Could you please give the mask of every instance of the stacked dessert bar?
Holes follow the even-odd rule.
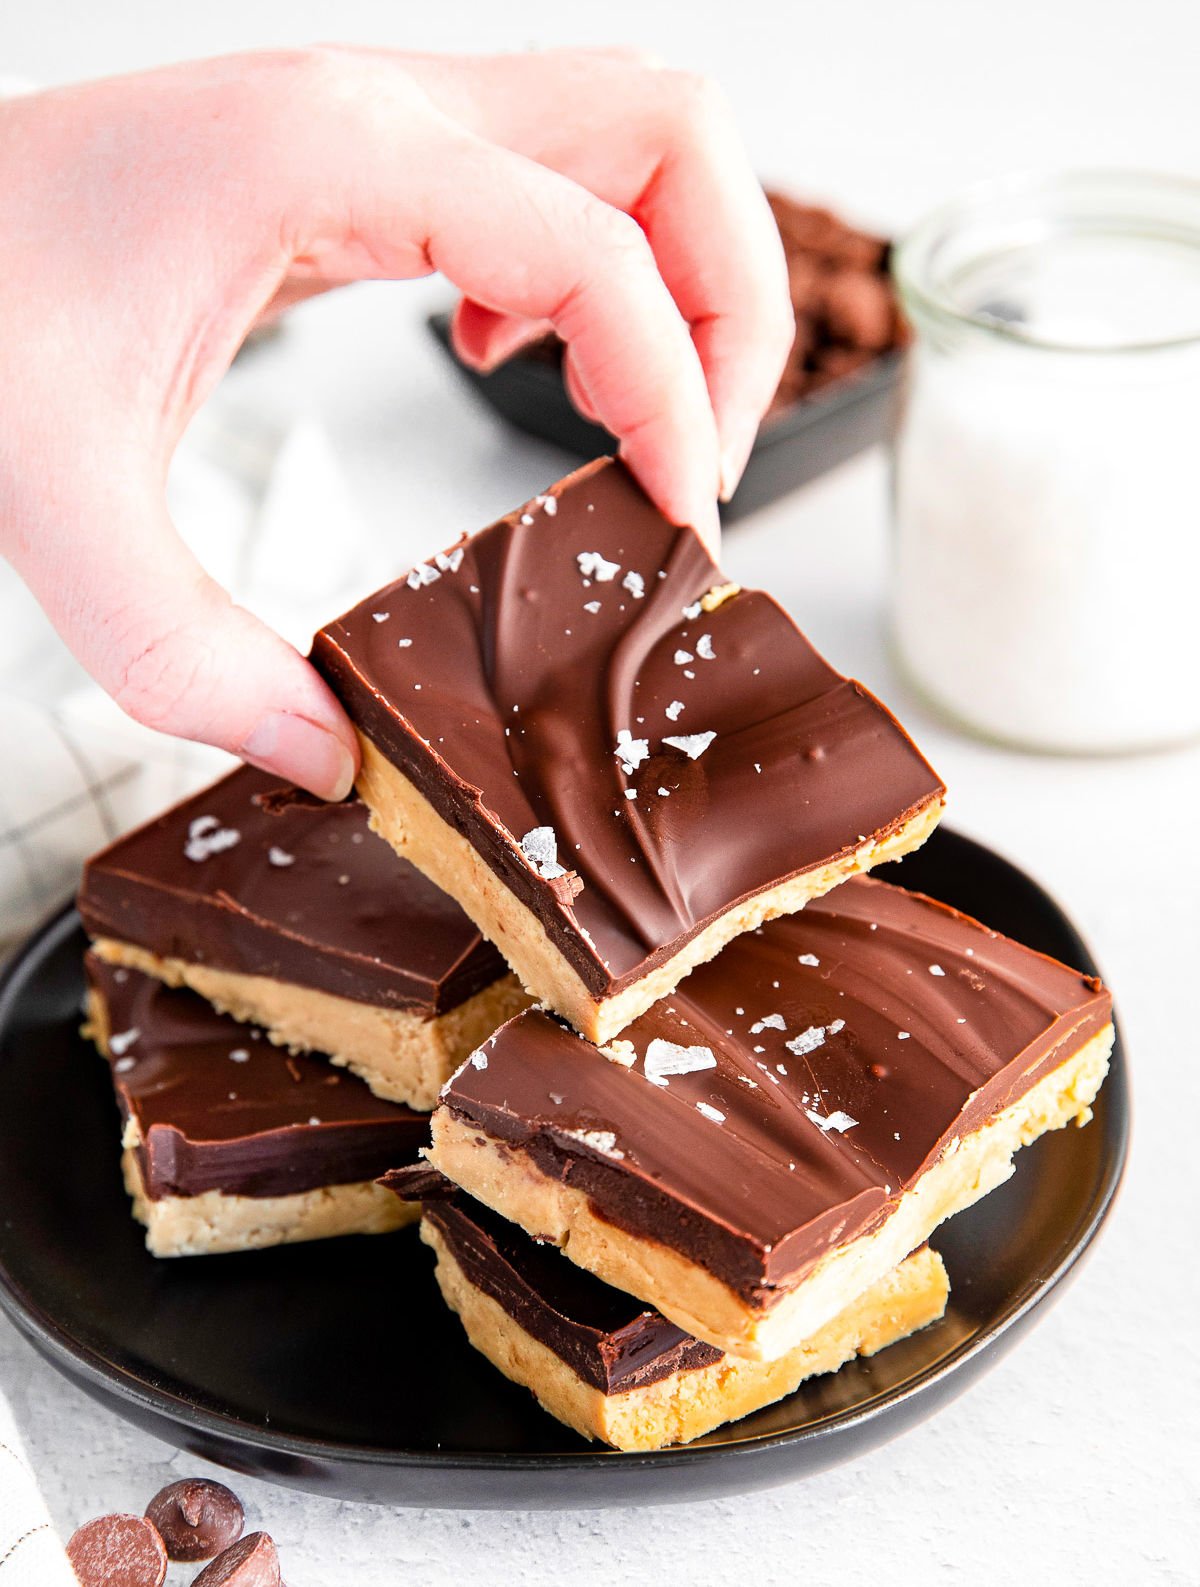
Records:
[[[328,810],[275,792],[244,771],[97,858],[84,881],[96,1033],[110,1060],[126,1120],[126,1173],[157,1250],[211,1249],[218,1224],[228,1245],[381,1225],[417,1210],[442,1291],[475,1346],[568,1425],[623,1449],[644,1449],[693,1438],[936,1319],[947,1304],[947,1273],[926,1242],[939,1224],[1005,1180],[1018,1147],[1089,1113],[1112,1047],[1111,1001],[1102,987],[940,904],[864,873],[920,845],[941,815],[944,787],[896,721],[864,688],[831,670],[770,596],[731,585],[692,532],[666,523],[618,462],[601,461],[378,593],[317,635],[312,655],[361,735],[361,803]],[[270,1115],[268,1061],[289,1068]],[[261,1090],[242,1086],[262,1054]]]

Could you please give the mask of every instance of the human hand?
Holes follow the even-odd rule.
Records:
[[[722,103],[707,84],[612,53],[572,53],[464,60],[330,48],[218,59],[31,96],[0,105],[0,387],[7,399],[0,428],[0,548],[23,576],[77,657],[129,714],[152,727],[226,748],[327,798],[348,792],[358,756],[353,731],[333,696],[305,660],[211,581],[177,536],[164,503],[165,476],[178,439],[256,321],[325,288],[360,278],[414,278],[440,269],[464,294],[455,334],[462,356],[488,366],[551,324],[567,344],[566,377],[579,404],[621,438],[622,454],[666,515],[716,537],[716,497],[735,485],[790,345],[790,310],[778,236]]]

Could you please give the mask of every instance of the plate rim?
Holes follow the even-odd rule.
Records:
[[[1117,1200],[1128,1164],[1132,1114],[1122,1027],[1114,1010],[1115,1041],[1105,1090],[1116,1112],[1109,1130],[1116,1128],[1113,1147],[1105,1157],[1100,1183],[1083,1225],[1050,1272],[1031,1291],[1011,1304],[996,1322],[962,1340],[901,1385],[826,1416],[814,1424],[709,1444],[702,1442],[642,1452],[617,1451],[604,1446],[539,1454],[495,1451],[405,1450],[335,1441],[253,1424],[237,1414],[200,1407],[165,1387],[154,1386],[106,1358],[102,1351],[77,1339],[38,1305],[0,1259],[0,1309],[18,1330],[59,1372],[110,1400],[114,1395],[142,1411],[239,1448],[306,1462],[348,1465],[359,1469],[532,1473],[565,1470],[598,1474],[693,1466],[740,1454],[760,1454],[844,1434],[944,1383],[953,1396],[956,1377],[964,1390],[973,1379],[963,1368],[998,1345],[1023,1319],[1059,1295],[1091,1251]],[[6,1024],[8,1008],[46,948],[82,928],[74,901],[66,903],[22,941],[0,973],[0,1029]],[[1033,890],[1077,950],[1074,968],[1099,977],[1096,960],[1070,917],[1043,886],[1001,852],[950,827],[938,827],[943,837],[1005,867]]]

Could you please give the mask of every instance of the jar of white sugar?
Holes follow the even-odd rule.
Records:
[[[926,219],[896,251],[894,273],[915,334],[894,453],[893,493],[895,526],[894,634],[901,661],[926,696],[963,724],[996,739],[1045,751],[1114,752],[1159,746],[1200,734],[1200,182],[1131,173],[1076,173],[990,184]]]

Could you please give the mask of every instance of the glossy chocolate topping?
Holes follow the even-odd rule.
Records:
[[[453,1193],[444,1178],[441,1187],[420,1186],[402,1171],[384,1176],[382,1182],[409,1200],[417,1188],[424,1219],[436,1227],[470,1282],[502,1307],[525,1331],[556,1353],[580,1378],[607,1395],[629,1390],[720,1360],[723,1352],[696,1339],[632,1298],[571,1263],[554,1247],[539,1244],[512,1224],[461,1193]]]
[[[428,1117],[374,1096],[360,1079],[316,1056],[291,1054],[273,1044],[257,1029],[220,1014],[195,993],[168,987],[134,970],[115,968],[88,952],[86,966],[89,985],[106,1006],[112,1079],[122,1117],[135,1123],[140,1137],[137,1153],[147,1194],[152,1198],[195,1195],[210,1190],[251,1197],[283,1196],[322,1186],[375,1180],[391,1166],[411,1162],[428,1139]]]
[[[1111,1020],[1111,997],[1098,983],[1000,936],[941,904],[879,881],[859,877],[791,916],[738,938],[630,1027],[608,1051],[633,1061],[626,1067],[544,1013],[528,1012],[501,1028],[447,1086],[444,1105],[489,1135],[524,1149],[542,1171],[586,1193],[601,1216],[632,1232],[674,1247],[721,1278],[752,1304],[769,1305],[773,1289],[796,1282],[826,1249],[880,1223],[949,1141],[971,1132],[1028,1090]]]
[[[368,829],[366,809],[357,801],[334,805],[308,800],[278,800],[279,779],[250,768],[241,768],[113,844],[87,863],[78,902],[88,933],[132,943],[160,955],[316,988],[348,999],[434,1015],[453,1008],[506,973],[503,961],[456,905]]]
[[[670,526],[618,462],[603,460],[572,475],[549,493],[364,602],[316,636],[312,656],[364,733],[537,915],[594,996],[608,996],[641,975],[735,903],[858,847],[865,835],[887,835],[943,794],[942,785],[897,723],[862,687],[833,672],[769,595],[742,590],[707,612],[696,603],[725,580],[693,531]],[[540,828],[550,828],[564,876],[522,851],[521,841]]]

